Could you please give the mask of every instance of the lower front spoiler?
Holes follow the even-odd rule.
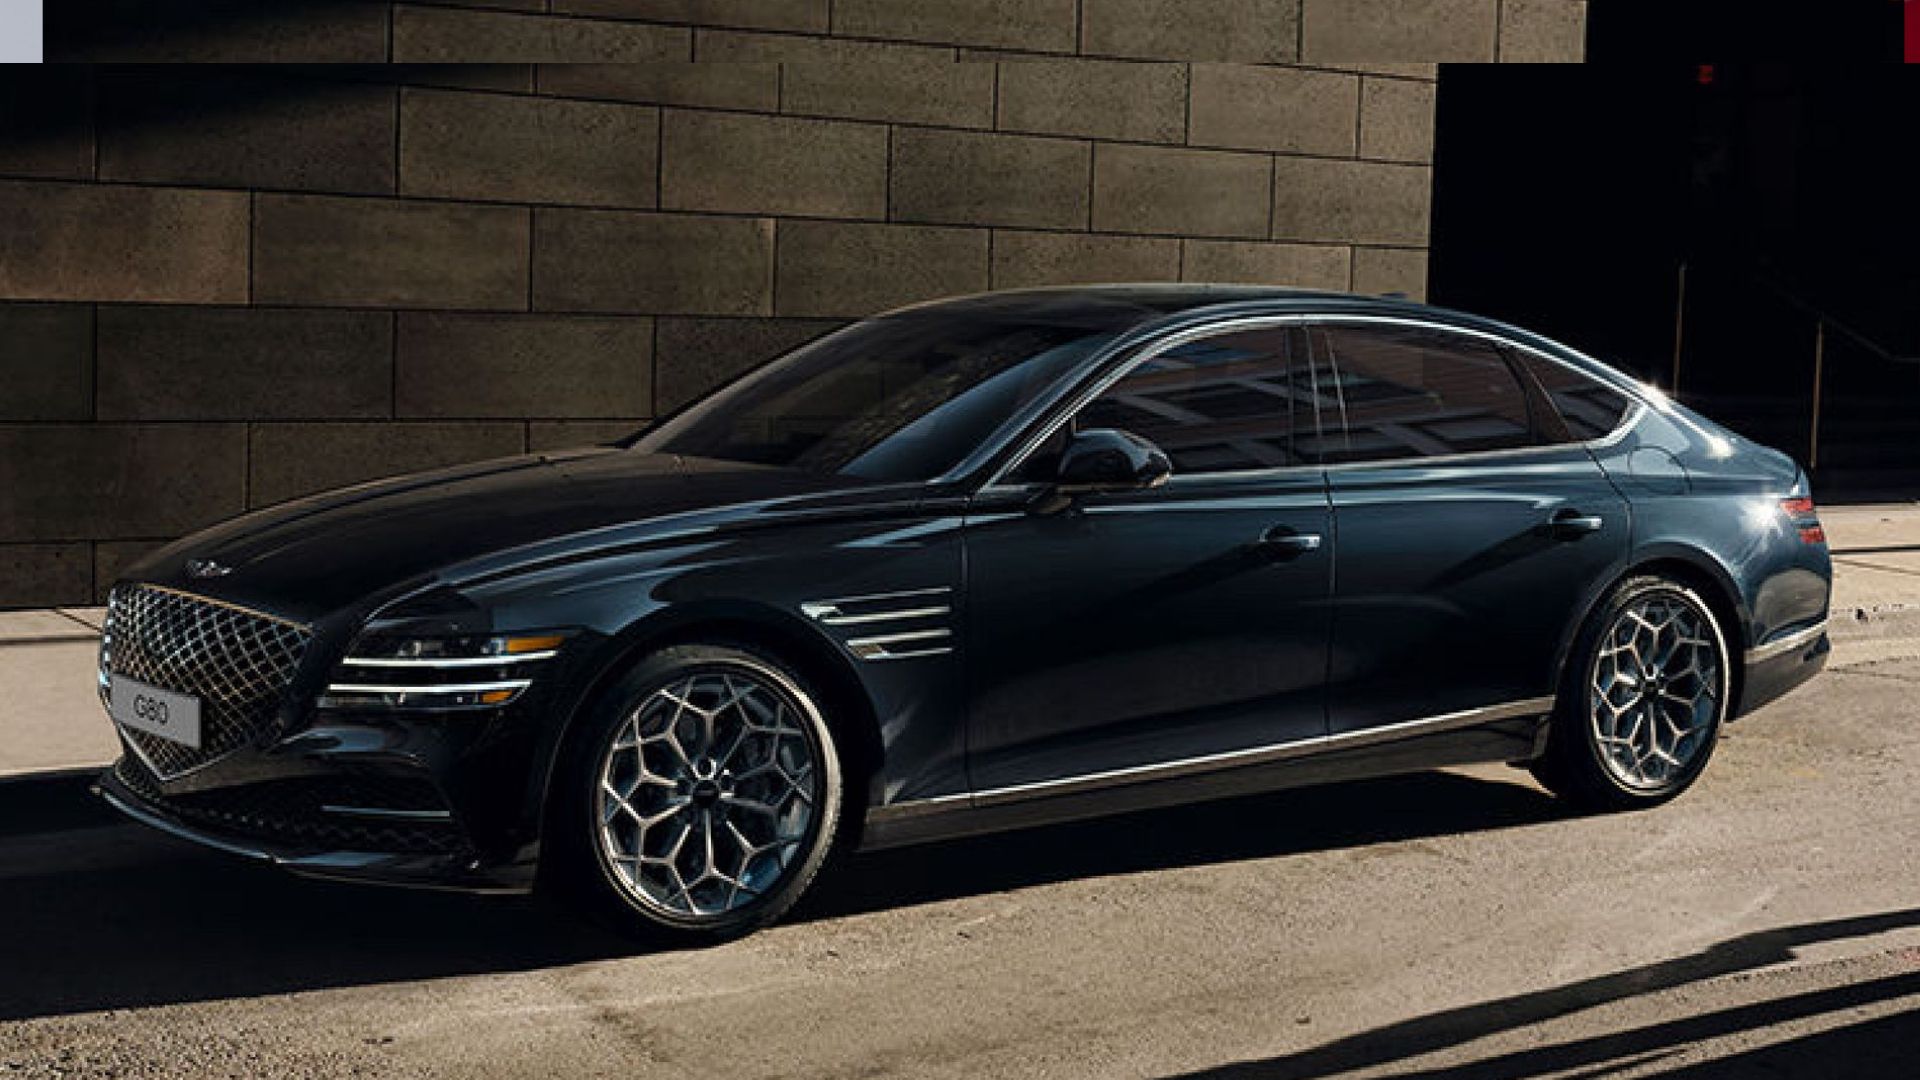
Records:
[[[503,873],[486,867],[472,856],[383,852],[323,851],[293,848],[249,837],[219,833],[186,823],[131,790],[109,770],[98,778],[92,790],[116,810],[141,823],[184,840],[225,853],[265,863],[308,877],[359,883],[483,893],[525,893],[531,891],[532,882],[510,872]]]

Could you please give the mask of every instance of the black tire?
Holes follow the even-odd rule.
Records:
[[[787,664],[750,648],[717,643],[669,646],[643,658],[600,696],[584,717],[556,776],[542,878],[562,897],[613,928],[651,945],[694,946],[737,938],[780,919],[812,884],[840,837],[847,787],[838,746],[820,703],[827,700]],[[795,734],[754,727],[744,719],[761,705],[739,704],[735,727],[748,732],[721,757],[717,721],[692,705],[713,705],[748,684],[782,708],[776,725],[791,721]],[[792,809],[811,799],[805,822],[790,833],[778,829],[779,815],[764,815],[770,834],[757,832],[762,812],[739,809],[749,801],[773,803],[775,797],[753,798],[784,783],[790,791],[778,804]],[[745,745],[762,747],[755,775],[729,779],[726,762]],[[602,794],[603,775],[624,787],[628,769],[635,783],[627,800]],[[681,736],[702,728],[706,745],[696,752],[679,748]],[[663,850],[653,845],[653,827],[682,841]],[[704,832],[688,853],[683,826]],[[673,695],[685,690],[703,700],[678,705]],[[794,768],[803,743],[810,768]],[[670,778],[679,761],[687,763],[685,778]],[[715,717],[734,715],[731,705],[711,709]],[[642,814],[629,800],[655,801]],[[649,850],[672,858],[633,859]],[[693,886],[685,876],[700,867]],[[638,745],[630,739],[654,731]],[[603,813],[614,822],[603,831]]]
[[[1647,574],[1620,582],[1583,626],[1566,664],[1544,754],[1528,766],[1541,785],[1582,811],[1603,812],[1649,808],[1672,800],[1695,783],[1709,762],[1731,705],[1732,659],[1717,614],[1699,593],[1681,581]],[[1609,633],[1617,633],[1624,613],[1642,606],[1686,613],[1697,620],[1714,659],[1715,671],[1692,682],[1710,696],[1710,718],[1693,716],[1697,727],[1689,728],[1690,752],[1678,767],[1659,759],[1665,775],[1635,779],[1619,755],[1631,753],[1621,739],[1602,739],[1602,709],[1593,688],[1603,663],[1612,663],[1623,650],[1609,643]],[[1642,676],[1660,692],[1683,678]],[[1660,720],[1642,717],[1649,725]],[[1638,693],[1638,683],[1628,683]]]

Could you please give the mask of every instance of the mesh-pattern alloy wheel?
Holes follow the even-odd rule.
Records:
[[[599,911],[640,934],[717,939],[744,933],[775,919],[796,901],[821,867],[839,832],[842,780],[833,733],[804,679],[757,652],[716,645],[671,646],[645,658],[607,693],[582,744],[574,782],[585,820],[573,847]]]
[[[1569,657],[1545,752],[1528,766],[1543,786],[1584,810],[1623,810],[1659,805],[1687,789],[1706,767],[1732,703],[1732,660],[1720,622],[1698,590],[1671,578],[1647,575],[1621,582],[1587,620]]]
[[[1592,735],[1603,763],[1616,781],[1633,790],[1658,790],[1689,770],[1714,735],[1725,700],[1726,682],[1719,634],[1706,610],[1687,594],[1677,590],[1659,590],[1641,596],[1616,612],[1595,653],[1588,694]]]

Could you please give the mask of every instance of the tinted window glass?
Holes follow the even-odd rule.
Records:
[[[1526,392],[1499,352],[1492,344],[1471,337],[1421,327],[1333,326],[1315,329],[1309,336],[1313,355],[1309,388],[1317,405],[1311,428],[1296,433],[1295,447],[1305,459],[1332,463],[1430,457],[1513,448],[1532,444]]]
[[[1574,441],[1585,441],[1604,437],[1616,429],[1631,407],[1631,399],[1622,393],[1564,365],[1524,351],[1515,354],[1543,389],[1565,423],[1568,432]]]
[[[1177,474],[1251,470],[1299,464],[1290,445],[1291,413],[1299,392],[1288,378],[1288,328],[1272,328],[1213,337],[1185,344],[1140,364],[1082,410],[1075,420],[1075,429],[1116,428],[1151,439],[1170,456]]]
[[[631,444],[634,449],[893,481],[930,480],[955,466],[1012,416],[1139,317],[1131,308],[1054,321],[1043,316],[997,318],[978,312],[949,313],[933,308],[865,321],[796,350],[639,435]]]

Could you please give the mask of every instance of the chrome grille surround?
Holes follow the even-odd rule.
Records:
[[[119,733],[159,779],[171,780],[214,762],[270,732],[312,636],[308,627],[271,615],[158,586],[122,584],[111,592],[101,640],[101,691],[106,695],[106,674],[122,675],[168,690],[194,695],[201,700],[201,745],[198,749],[122,727]]]

